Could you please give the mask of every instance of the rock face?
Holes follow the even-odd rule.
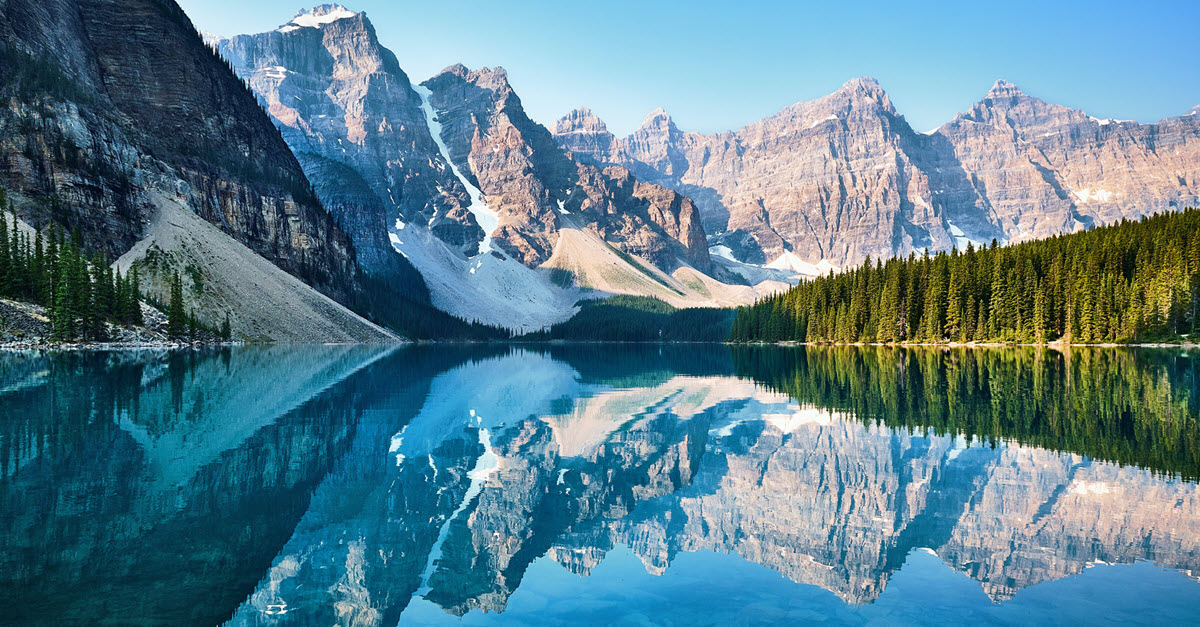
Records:
[[[1011,241],[1031,239],[1194,205],[1200,201],[1200,120],[1193,116],[1172,117],[1152,125],[1109,119],[1096,119],[1079,110],[1046,103],[1027,95],[1008,82],[998,81],[982,101],[938,130],[932,138],[944,138],[964,171],[971,173],[981,206],[986,208],[989,220]]]
[[[564,212],[625,252],[643,257],[667,273],[675,270],[680,257],[701,271],[710,271],[705,234],[693,202],[672,191],[636,181],[624,168],[602,168],[574,162],[556,145],[550,131],[528,118],[503,68],[472,70],[458,64],[423,83],[432,93],[430,101],[438,113],[449,155],[461,171],[468,172],[488,200],[488,207],[498,214],[499,226],[493,236],[498,247],[532,266],[546,262],[553,253]]]
[[[0,7],[0,91],[5,105],[0,112],[0,184],[10,191],[22,220],[37,225],[55,224],[81,233],[85,245],[118,258],[143,238],[161,196],[182,205],[269,262],[339,300],[353,292],[357,270],[353,245],[314,196],[302,169],[253,96],[204,43],[180,8],[171,0],[11,0]],[[233,294],[206,302],[195,312],[206,322],[217,325],[226,311],[238,311],[245,296]]]
[[[561,146],[584,161],[625,165],[637,176],[687,194],[699,203],[706,229],[739,260],[761,265],[790,251],[809,264],[825,260],[839,267],[872,258],[1001,240],[1022,241],[1200,203],[1200,119],[1191,114],[1150,125],[1091,118],[1083,112],[1041,102],[1001,80],[977,106],[930,134],[916,133],[898,113],[876,80],[860,77],[829,96],[795,105],[737,131],[707,135],[680,131],[663,110],[654,111],[631,136],[616,139],[588,109],[578,109],[557,122],[554,133]]]
[[[389,244],[387,231],[396,218],[426,226],[442,239],[471,254],[484,234],[468,209],[468,191],[440,159],[438,148],[426,125],[422,103],[393,54],[379,44],[375,30],[364,14],[351,12],[337,5],[326,5],[301,14],[276,31],[216,40],[216,47],[262,99],[325,205],[335,212],[353,238],[364,270],[390,278],[408,263]]]

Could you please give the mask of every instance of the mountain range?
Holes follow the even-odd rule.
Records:
[[[703,134],[681,131],[667,113],[658,109],[629,137],[617,138],[585,107],[546,127],[529,118],[504,69],[451,66],[420,84],[411,80],[365,15],[332,3],[301,11],[275,31],[226,38],[199,34],[174,0],[8,0],[0,14],[0,177],[24,229],[76,231],[84,248],[106,254],[121,270],[140,269],[150,301],[166,302],[173,274],[180,273],[195,317],[214,326],[228,314],[239,337],[268,340],[392,340],[404,320],[445,314],[523,332],[569,319],[583,300],[618,294],[655,297],[677,307],[742,305],[801,280],[876,258],[1044,237],[1200,203],[1200,109],[1149,125],[1105,119],[1039,100],[1000,80],[972,109],[931,133],[914,132],[875,79],[856,78],[830,96],[798,104],[734,132]]]
[[[717,252],[743,262],[787,266],[825,262],[834,266],[856,265],[869,256],[875,259],[982,244],[1020,242],[1200,204],[1200,109],[1153,124],[1094,118],[1082,111],[1040,101],[1004,80],[997,81],[980,102],[937,129],[923,134],[913,130],[875,79],[858,77],[824,98],[796,104],[736,131],[708,134],[681,131],[665,111],[656,109],[629,137],[616,138],[590,110],[581,107],[559,120],[553,129],[560,144],[581,160],[625,165],[637,176],[687,194],[696,200]]]
[[[528,117],[503,68],[470,69],[458,64],[415,86],[390,52],[382,46],[368,17],[334,4],[303,11],[275,31],[208,40],[256,92],[300,162],[322,202],[338,216],[362,254],[364,267],[388,275],[384,262],[398,252],[422,273],[434,305],[459,317],[529,331],[569,317],[580,299],[611,292],[657,297],[677,305],[731,305],[745,303],[784,284],[777,280],[755,290],[739,275],[726,272],[712,262],[696,203],[676,190],[638,180],[622,165],[596,165],[570,158],[548,130]]]

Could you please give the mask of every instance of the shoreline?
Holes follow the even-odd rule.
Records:
[[[945,343],[911,342],[807,342],[783,341],[781,342],[725,342],[729,345],[797,347],[820,346],[834,347],[857,346],[863,347],[868,346],[902,348],[911,347],[950,348],[1017,348],[1021,347],[1067,349],[1076,347],[1081,348],[1171,348],[1200,349],[1200,343],[1188,341],[1175,343],[1151,342],[1129,343],[1069,343],[1056,341],[1039,343],[999,342],[969,342],[965,343],[955,342]]]
[[[243,342],[178,342],[156,341],[154,342],[111,342],[39,343],[22,343],[16,342],[0,344],[0,352],[67,352],[137,350],[165,350],[194,349],[239,346],[247,344]]]
[[[400,342],[396,345],[417,346],[542,346],[601,345],[646,345],[650,346],[687,345],[710,345],[760,347],[878,347],[904,348],[916,347],[950,349],[961,348],[1047,348],[1060,350],[1074,348],[1114,348],[1177,349],[1190,350],[1200,349],[1200,343],[1193,342],[1167,343],[1066,343],[1060,342],[1038,343],[894,343],[868,342],[840,343],[814,342],[735,342],[721,341],[703,342],[699,341],[679,342],[568,340],[556,340],[535,342],[514,340],[481,342],[457,341]],[[209,341],[188,342],[153,340],[144,342],[73,342],[69,343],[23,342],[0,343],[0,352],[57,352],[205,349],[257,345],[306,345],[310,346],[359,344],[372,345],[378,342],[319,342],[305,343],[283,342]]]

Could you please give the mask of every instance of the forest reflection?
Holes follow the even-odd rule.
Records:
[[[989,446],[1008,441],[1142,467],[1194,481],[1200,478],[1200,389],[1197,381],[1200,352],[1160,349],[1072,348],[1062,351],[1034,347],[972,348],[856,346],[811,346],[807,347],[733,347],[732,352],[737,373],[802,402],[843,413],[865,423],[940,435],[960,435]]]

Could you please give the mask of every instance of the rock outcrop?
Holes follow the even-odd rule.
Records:
[[[444,240],[472,255],[483,232],[468,209],[469,193],[440,158],[438,147],[427,127],[421,100],[393,54],[379,44],[374,28],[364,14],[351,12],[335,4],[305,11],[276,31],[216,40],[216,47],[259,96],[297,156],[323,202],[336,213],[354,239],[363,269],[386,276],[396,272],[398,264],[407,265],[388,241],[387,232],[396,218],[427,227]]]
[[[0,7],[0,97],[0,185],[9,190],[18,214],[28,223],[79,231],[84,245],[116,259],[144,237],[162,196],[182,205],[275,266],[343,302],[354,292],[357,270],[354,246],[316,199],[298,162],[246,87],[205,44],[181,9],[171,0],[13,0]],[[243,309],[243,300],[257,295],[229,294],[195,311],[202,321],[216,326],[227,312]],[[160,300],[167,301],[167,292],[152,292]]]
[[[531,266],[543,264],[553,255],[564,214],[574,216],[573,221],[600,234],[605,241],[623,251],[646,259],[665,272],[674,271],[682,259],[700,271],[710,271],[705,234],[692,201],[675,192],[637,181],[624,168],[601,168],[572,161],[556,144],[549,130],[528,118],[502,67],[471,70],[456,64],[423,84],[431,90],[430,102],[436,109],[449,155],[461,171],[468,172],[487,199],[488,207],[498,214],[499,227],[492,235],[498,247]]]
[[[687,194],[698,202],[707,231],[738,260],[762,265],[790,252],[806,263],[855,264],[864,259],[965,247],[968,242],[1023,241],[1200,203],[1200,119],[1190,114],[1149,125],[1091,118],[1084,112],[1040,101],[1000,80],[980,103],[937,130],[923,135],[910,127],[875,80],[860,77],[829,96],[788,107],[777,114],[733,132],[703,134],[680,131],[662,109],[652,112],[632,135],[618,139],[587,109],[576,110],[557,122],[554,133],[561,146],[584,161],[627,166],[637,176]]]

